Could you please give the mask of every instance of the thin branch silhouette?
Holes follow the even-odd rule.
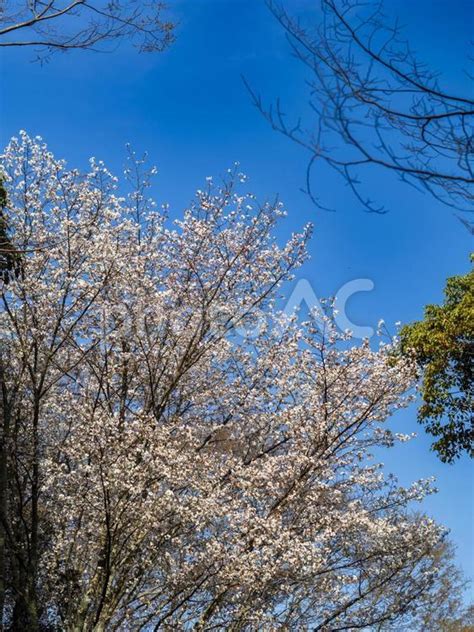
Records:
[[[451,93],[441,86],[436,73],[417,60],[397,23],[391,25],[383,12],[382,5],[355,0],[321,0],[321,21],[309,28],[274,0],[265,0],[268,8],[284,29],[293,55],[309,69],[309,105],[314,117],[305,125],[300,118],[293,124],[285,115],[279,100],[269,106],[265,105],[260,94],[244,79],[253,102],[272,127],[310,152],[305,191],[319,208],[328,210],[311,189],[311,173],[320,161],[330,166],[344,179],[365,210],[372,213],[385,213],[387,209],[365,193],[361,177],[366,167],[377,167],[395,174],[404,182],[434,197],[444,204],[464,213],[472,212],[474,175],[474,100],[468,96]],[[465,218],[462,223],[472,226]]]

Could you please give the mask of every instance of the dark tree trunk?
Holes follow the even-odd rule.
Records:
[[[8,450],[11,414],[10,413],[10,404],[4,379],[3,365],[0,357],[0,374],[1,388],[0,411],[0,520],[0,630],[4,630],[4,614],[6,591],[7,587],[6,580],[7,566],[6,562],[7,548],[8,498]]]

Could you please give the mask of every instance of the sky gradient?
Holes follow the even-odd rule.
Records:
[[[365,213],[340,179],[330,172],[316,170],[313,187],[337,213],[325,213],[315,209],[302,191],[307,157],[303,150],[272,130],[251,103],[241,79],[242,73],[268,101],[279,96],[288,112],[298,113],[306,104],[305,70],[291,57],[283,33],[261,0],[170,0],[171,16],[179,22],[176,43],[162,55],[139,55],[125,45],[110,53],[76,52],[56,55],[44,66],[32,62],[32,50],[2,50],[1,65],[0,141],[3,145],[22,128],[32,135],[41,135],[58,157],[64,157],[71,166],[86,167],[90,155],[103,160],[118,175],[125,161],[124,143],[130,142],[137,152],[147,151],[159,171],[152,194],[159,202],[169,202],[172,216],[178,216],[207,175],[219,176],[237,160],[249,178],[248,186],[261,200],[278,194],[289,211],[277,234],[281,241],[310,220],[316,226],[309,248],[312,257],[298,275],[309,280],[319,298],[334,295],[345,282],[360,278],[372,279],[375,290],[354,295],[347,308],[353,322],[374,326],[382,317],[393,330],[395,321],[409,322],[422,316],[424,304],[441,301],[446,277],[467,272],[473,243],[466,229],[454,217],[452,211],[377,171],[366,172],[364,181],[372,196],[385,202],[390,212],[380,217]],[[440,493],[427,499],[423,508],[450,529],[462,568],[474,580],[473,537],[473,468],[466,458],[451,466],[441,464],[429,450],[430,440],[416,423],[416,408],[399,412],[390,423],[397,432],[418,432],[418,439],[384,454],[383,461],[404,482],[435,475]],[[414,3],[392,0],[389,12],[399,16],[418,55],[446,77],[446,85],[460,93],[468,91],[465,75],[469,39],[474,31],[473,3],[467,0],[418,0]],[[293,0],[294,11],[311,11],[312,1]]]

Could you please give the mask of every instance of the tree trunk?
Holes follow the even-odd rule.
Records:
[[[4,614],[6,590],[6,574],[7,570],[6,565],[8,510],[8,449],[10,426],[10,404],[8,400],[6,386],[3,377],[3,366],[0,359],[1,400],[0,405],[0,510],[0,631],[4,630]]]
[[[39,617],[38,613],[39,607],[37,595],[37,581],[39,558],[39,516],[38,512],[39,494],[39,428],[40,398],[37,390],[35,396],[32,425],[33,434],[32,441],[31,497],[31,517],[28,536],[29,545],[27,559],[19,575],[19,584],[16,588],[16,598],[12,620],[11,632],[39,632]]]

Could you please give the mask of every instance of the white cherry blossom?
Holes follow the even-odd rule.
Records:
[[[10,142],[1,161],[9,203],[6,212],[13,242],[24,252],[22,274],[3,289],[0,324],[3,445],[2,532],[7,581],[3,593],[4,620],[70,631],[157,630],[339,630],[411,625],[417,604],[437,588],[433,552],[445,533],[432,520],[408,508],[431,491],[431,481],[422,481],[404,489],[369,458],[372,449],[409,438],[386,428],[389,415],[409,401],[415,368],[395,355],[393,346],[349,345],[348,334],[339,334],[328,317],[314,312],[306,323],[288,322],[274,309],[280,287],[304,261],[308,227],[280,248],[272,232],[284,210],[280,204],[258,204],[253,195],[241,191],[245,178],[236,170],[218,188],[210,178],[181,219],[173,224],[147,194],[148,176],[136,178],[130,166],[125,176],[138,188],[123,198],[118,182],[99,161],[93,160],[86,175],[55,159],[41,140],[22,134]],[[246,341],[234,331],[256,307],[269,313],[268,324]]]

